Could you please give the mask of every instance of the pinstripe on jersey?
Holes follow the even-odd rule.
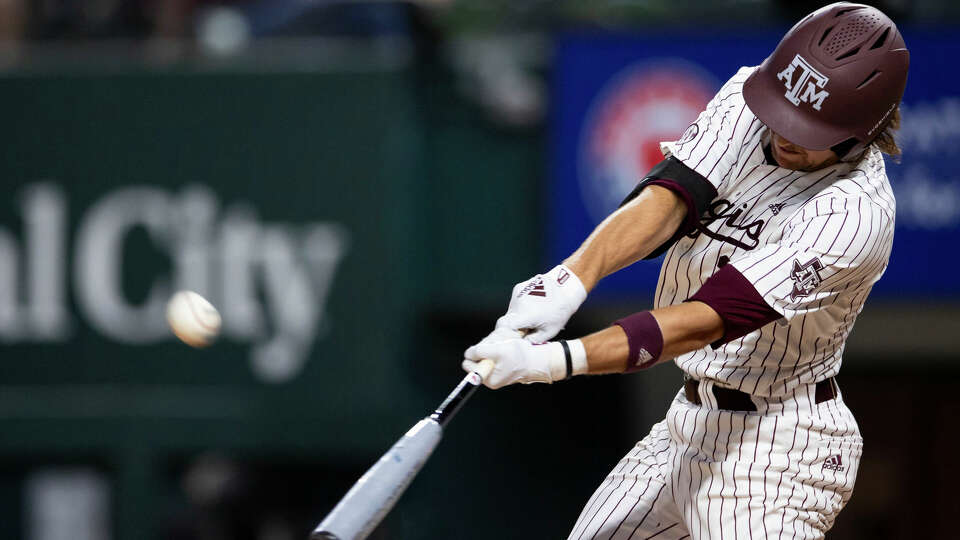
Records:
[[[840,163],[808,173],[768,165],[763,149],[772,136],[746,106],[740,92],[744,81],[754,68],[743,68],[725,85],[679,141],[661,144],[663,150],[700,174],[717,189],[717,196],[701,217],[698,227],[667,250],[654,299],[657,308],[689,299],[722,264],[731,263],[782,318],[718,348],[707,347],[674,359],[682,370],[699,380],[700,407],[678,394],[664,420],[619,463],[587,503],[571,533],[570,539],[799,539],[822,538],[852,492],[863,444],[854,417],[840,397],[816,403],[815,383],[838,373],[845,340],[870,290],[886,268],[892,243],[895,205],[880,153],[873,148],[857,163]],[[712,389],[720,385],[752,394],[757,413],[719,410]]]
[[[840,510],[850,498],[862,451],[862,443],[855,420],[841,398],[815,405],[803,396],[790,400],[791,406],[781,414],[771,415],[720,410],[691,404],[680,392],[663,420],[617,464],[586,504],[569,536],[570,540],[607,539],[640,539],[677,540],[685,538],[730,540],[771,539],[793,540],[822,539]]]
[[[775,398],[791,394],[795,389],[833,376],[839,371],[844,343],[869,292],[886,267],[892,244],[895,205],[880,152],[873,148],[859,163],[842,163],[811,172],[789,170],[767,164],[762,147],[769,143],[770,133],[753,115],[740,95],[743,82],[754,68],[742,68],[718,93],[697,120],[696,135],[662,145],[665,154],[674,156],[715,185],[718,195],[701,219],[700,227],[668,249],[656,288],[655,307],[680,303],[695,293],[723,262],[730,261],[783,318],[717,349],[706,348],[677,357],[676,364],[690,376],[759,396]]]

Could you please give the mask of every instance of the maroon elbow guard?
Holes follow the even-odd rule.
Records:
[[[619,320],[614,323],[622,328],[626,334],[629,346],[629,354],[626,372],[632,372],[648,368],[656,364],[660,358],[663,350],[663,338],[661,330],[656,320],[649,311],[642,311]]]

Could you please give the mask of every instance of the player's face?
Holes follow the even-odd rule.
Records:
[[[793,170],[811,171],[832,165],[838,161],[839,157],[831,150],[812,150],[801,147],[774,133],[772,139],[771,150],[774,158],[781,167]]]

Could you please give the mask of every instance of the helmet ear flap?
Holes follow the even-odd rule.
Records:
[[[859,157],[868,146],[859,142],[856,138],[852,137],[829,148],[839,157],[841,161],[847,161],[851,159]]]

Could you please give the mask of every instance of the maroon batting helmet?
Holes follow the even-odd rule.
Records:
[[[802,20],[787,33],[774,51],[744,82],[743,96],[749,108],[766,126],[795,144],[813,150],[834,149],[842,157],[859,154],[881,131],[901,100],[905,88],[909,63],[909,55],[902,37],[893,21],[878,9],[866,5],[840,2],[819,9]]]

